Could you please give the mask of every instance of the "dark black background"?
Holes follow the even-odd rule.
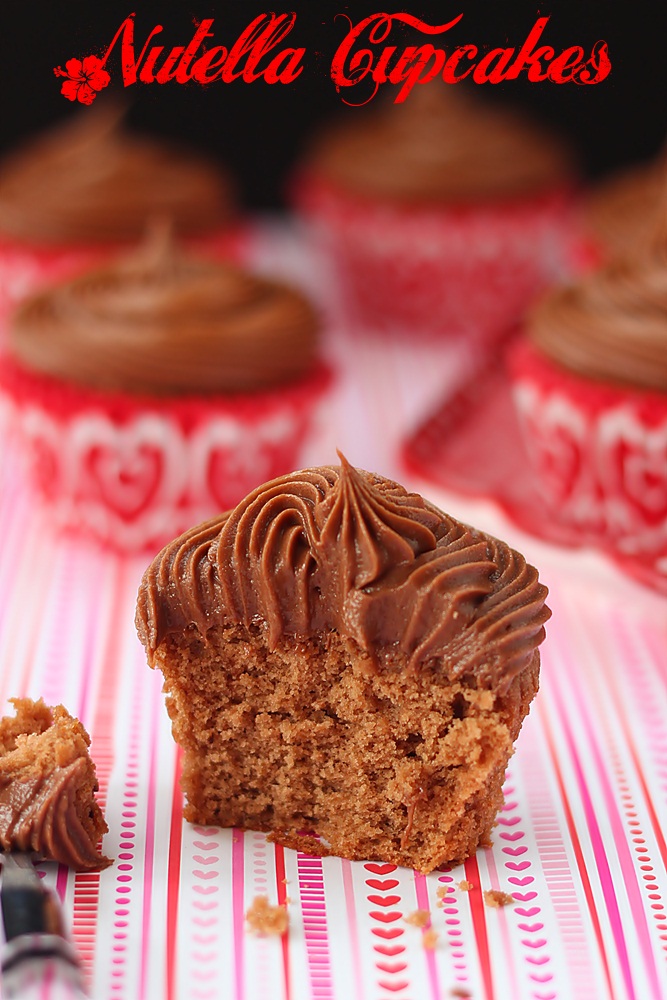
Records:
[[[487,98],[528,107],[541,119],[569,135],[579,151],[584,170],[590,178],[658,152],[667,131],[664,47],[667,35],[667,16],[664,5],[621,3],[562,0],[547,3],[468,0],[405,0],[401,3],[294,2],[280,8],[271,3],[182,0],[95,3],[72,0],[66,3],[33,4],[4,0],[0,9],[0,82],[2,106],[1,150],[9,149],[23,137],[82,108],[63,99],[53,68],[70,58],[103,53],[124,17],[136,10],[136,38],[140,44],[157,22],[165,27],[159,42],[168,46],[187,43],[194,33],[194,19],[215,18],[213,44],[231,45],[241,31],[259,12],[297,10],[297,24],[284,45],[306,46],[305,70],[293,84],[269,86],[264,81],[181,85],[137,84],[123,92],[130,99],[129,123],[158,134],[180,138],[229,164],[237,176],[245,203],[252,208],[279,205],[287,172],[313,127],[331,116],[359,113],[343,104],[330,77],[331,60],[348,27],[336,14],[345,12],[355,22],[372,12],[405,10],[432,23],[443,23],[463,11],[461,24],[432,43],[449,49],[469,41],[482,49],[505,45],[520,46],[538,16],[551,16],[542,41],[559,49],[579,43],[588,53],[597,39],[607,40],[613,68],[606,82],[588,87],[519,81],[478,88]],[[110,61],[112,88],[123,93],[118,55]]]

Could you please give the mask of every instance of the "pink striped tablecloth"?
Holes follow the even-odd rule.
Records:
[[[90,730],[109,830],[104,847],[116,864],[101,874],[85,875],[44,864],[45,878],[61,897],[96,1000],[307,1000],[432,1000],[465,996],[486,1000],[653,1000],[667,996],[667,843],[667,602],[636,585],[594,553],[561,551],[522,535],[491,506],[444,496],[421,482],[408,482],[454,514],[506,538],[536,564],[550,589],[551,620],[543,651],[542,687],[520,736],[509,770],[494,843],[459,868],[424,876],[386,864],[317,859],[268,843],[262,834],[190,826],[181,820],[178,761],[161,695],[161,677],[148,669],[133,627],[135,595],[146,560],[116,556],[82,540],[54,536],[45,516],[24,491],[10,455],[5,455],[0,496],[0,696],[27,695],[66,705]],[[336,445],[356,464],[405,480],[396,458],[402,437],[471,361],[457,348],[355,337],[337,308],[329,277],[302,254],[299,243],[278,230],[265,235],[255,252],[259,266],[295,277],[319,294],[330,319],[326,349],[340,370],[338,385],[303,464],[334,462]],[[258,894],[287,905],[291,925],[283,938],[250,935],[243,916]],[[513,906],[486,907],[482,893],[490,888],[512,894]],[[424,928],[404,919],[419,908],[431,914]]]

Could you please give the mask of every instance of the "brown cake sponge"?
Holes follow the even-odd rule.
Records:
[[[24,851],[37,854],[41,859],[65,864],[77,870],[95,870],[107,867],[112,862],[98,851],[97,844],[108,828],[94,796],[98,788],[95,766],[89,754],[90,739],[82,724],[61,705],[50,708],[41,699],[11,698],[16,714],[0,719],[0,848],[5,851]]]
[[[536,571],[506,545],[460,523],[393,482],[352,468],[345,462],[339,467],[306,470],[261,486],[232,511],[186,533],[162,551],[147,570],[139,594],[137,625],[151,664],[163,670],[174,737],[184,750],[183,781],[189,821],[267,831],[282,843],[314,854],[331,853],[353,859],[379,859],[428,872],[441,863],[462,860],[487,840],[502,799],[502,782],[513,745],[538,685],[540,643],[548,613]]]

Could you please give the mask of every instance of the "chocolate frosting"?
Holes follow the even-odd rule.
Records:
[[[528,325],[531,339],[550,358],[568,370],[595,380],[643,389],[667,391],[667,185],[661,200],[657,199],[656,220],[648,239],[634,246],[634,253],[612,259],[607,265],[578,283],[553,292],[535,308]]]
[[[356,641],[380,667],[384,657],[402,653],[411,668],[435,659],[451,679],[472,676],[480,685],[504,685],[530,661],[544,634],[546,588],[538,582],[537,572],[504,543],[464,525],[393,481],[353,468],[341,456],[341,466],[310,469],[274,480],[255,490],[233,510],[189,531],[166,547],[146,570],[139,593],[136,627],[151,659],[165,637],[195,625],[204,636],[213,626],[263,624],[272,648],[285,637],[306,638],[333,630]]]
[[[602,183],[590,198],[585,210],[585,221],[587,226],[602,244],[608,253],[614,256],[623,255],[649,236],[663,188],[667,156],[663,156],[664,162],[639,165],[613,176]]]
[[[109,866],[110,860],[99,853],[95,841],[107,828],[93,794],[97,787],[94,766],[88,754],[89,737],[80,723],[61,706],[51,710],[41,702],[16,699],[17,717],[3,719],[0,737],[0,849],[7,851],[23,851],[37,854],[40,858],[68,865],[76,870],[100,869]]]
[[[284,285],[255,276],[218,261],[200,259],[179,250],[164,231],[155,231],[146,245],[137,252],[36,295],[22,303],[13,318],[9,334],[11,351],[25,366],[42,373],[100,389],[152,395],[210,394],[263,389],[300,377],[313,365],[319,321],[310,305],[299,293]]]
[[[465,202],[537,194],[567,180],[573,167],[562,143],[513,111],[481,103],[451,86],[431,84],[416,87],[405,102],[397,105],[381,100],[369,111],[346,111],[347,119],[324,135],[313,150],[308,165],[314,173],[355,194],[408,202]]]
[[[81,822],[77,808],[77,794],[87,770],[87,762],[80,758],[65,766],[20,780],[0,773],[0,845],[2,849],[32,852],[47,860],[54,860],[78,870],[105,867],[109,862],[101,856]]]
[[[101,102],[93,109],[88,109],[59,127],[35,139],[6,159],[0,170],[0,234],[31,243],[99,243],[138,240],[150,218],[168,214],[180,234],[207,232],[231,219],[233,199],[229,180],[216,168],[197,155],[174,148],[164,142],[126,132],[121,128],[122,112],[116,105]]]

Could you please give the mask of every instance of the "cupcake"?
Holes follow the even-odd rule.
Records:
[[[228,507],[265,478],[294,468],[310,426],[313,407],[330,380],[328,371],[317,359],[318,319],[308,301],[289,287],[251,275],[224,262],[195,257],[175,246],[164,232],[156,232],[143,248],[28,298],[18,307],[10,323],[8,350],[0,365],[0,397],[27,461],[33,481],[61,525],[84,530],[121,549],[155,548],[195,521]]]
[[[170,217],[179,236],[191,238],[217,252],[232,253],[239,234],[232,227],[234,212],[230,181],[221,171],[198,156],[169,146],[162,141],[134,134],[122,128],[123,113],[116,105],[99,103],[94,109],[87,109],[8,156],[0,168],[0,311],[46,283],[70,275],[123,248],[137,243],[152,217]]]
[[[606,260],[631,253],[635,245],[644,241],[649,237],[664,185],[665,166],[657,161],[634,166],[603,180],[588,198],[582,210],[582,228],[588,259],[594,264],[599,264]]]
[[[98,787],[95,766],[89,755],[90,738],[81,723],[70,715],[62,705],[50,709],[42,700],[12,699],[16,715],[0,718],[0,850],[33,853],[45,860],[61,863],[80,871],[105,869],[112,862],[99,852],[98,843],[108,828],[95,797]]]
[[[441,863],[459,861],[487,842],[502,796],[505,768],[538,685],[540,644],[549,614],[537,572],[504,543],[466,526],[392,481],[353,468],[341,457],[341,466],[309,469],[263,484],[233,509],[183,534],[161,551],[146,570],[139,592],[136,623],[151,666],[162,669],[174,736],[184,751],[182,781],[187,801],[185,816],[191,822],[266,831],[280,843],[313,854],[333,854],[353,859],[375,859],[428,872]]]
[[[462,332],[487,337],[503,332],[547,281],[560,272],[564,262],[565,218],[573,176],[569,155],[557,140],[511,111],[478,103],[466,93],[444,85],[417,87],[404,104],[380,103],[370,111],[353,112],[314,145],[295,186],[295,200],[334,260],[346,293],[359,321],[369,328],[446,336]]]
[[[667,230],[667,200],[663,197],[658,228],[642,243],[636,242],[628,256],[618,257],[579,282],[553,292],[538,305],[527,322],[527,336],[518,343],[510,355],[513,394],[531,464],[548,517],[576,531],[578,536],[622,555],[657,562],[667,554]]]

